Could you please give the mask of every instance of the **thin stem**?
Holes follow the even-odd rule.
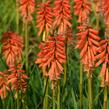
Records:
[[[17,93],[17,109],[20,109],[19,98],[19,90]]]
[[[90,74],[90,72],[88,72],[89,76],[88,77],[88,99],[89,105],[89,109],[93,109],[93,102],[91,101],[93,101],[92,88],[92,78]]]
[[[107,86],[105,86],[104,89],[104,100],[103,105],[103,109],[107,109]]]
[[[43,109],[48,109],[48,89],[49,83],[48,78],[45,78],[44,81],[44,96],[43,105]]]
[[[2,105],[3,109],[5,109],[5,102],[6,101],[2,100]]]
[[[26,71],[28,74],[28,50],[29,44],[28,31],[28,22],[26,20],[25,25],[25,55],[26,59],[25,63],[26,67]]]
[[[53,97],[53,109],[56,109],[56,105],[55,100],[56,102],[55,93],[55,87],[53,83],[52,95]]]
[[[96,28],[99,29],[99,15],[97,13],[96,20]]]
[[[49,86],[48,77],[45,77],[44,80],[44,92],[45,90],[44,94],[45,92],[44,96],[45,94],[43,104],[43,109],[48,109],[48,88]],[[43,31],[42,41],[46,41],[46,33],[47,32]],[[45,75],[46,71],[45,68],[43,72]],[[45,0],[41,1],[44,2],[44,1]]]
[[[18,0],[16,0],[16,31],[18,34],[19,30],[19,11],[18,6],[19,8]]]
[[[44,92],[45,90],[44,94],[45,92],[44,96],[43,105],[43,109],[48,109],[48,88],[49,86],[48,77],[45,77],[44,80]],[[44,29],[42,37],[42,41],[46,41],[46,31]],[[43,72],[45,75],[46,71],[45,68]],[[43,4],[45,1],[46,0],[42,0]]]
[[[46,0],[42,0],[42,1],[44,4]]]
[[[83,109],[83,67],[81,63],[80,64],[80,109]]]
[[[64,87],[65,87],[67,79],[67,63],[65,63],[64,66]]]
[[[19,8],[18,10],[19,7],[18,0],[16,0],[16,31],[18,34],[19,30]],[[20,109],[19,98],[19,90],[17,93],[17,109]]]
[[[66,59],[66,63],[64,65],[64,81],[63,84],[64,82],[64,87],[65,87],[67,80],[67,58],[68,60],[67,55],[67,37],[64,39],[66,39],[65,43],[65,47]]]
[[[46,33],[47,32],[43,31],[42,41],[46,41]]]
[[[60,82],[59,80],[58,85],[57,90],[58,88],[57,92],[58,90],[57,95],[57,109],[61,109],[60,105],[61,107],[60,100]]]

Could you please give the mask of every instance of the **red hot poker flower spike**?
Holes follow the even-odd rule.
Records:
[[[89,14],[91,11],[91,3],[87,0],[74,0],[75,5],[74,6],[74,14],[78,16],[79,18],[78,17],[78,22],[81,23],[87,19]]]
[[[103,10],[105,21],[105,22],[108,28],[109,26],[109,0],[103,0],[103,4],[104,2],[103,6]]]
[[[49,37],[48,41],[45,42],[40,44],[39,48],[41,49],[40,53],[38,54],[38,58],[35,63],[40,65],[38,66],[42,68],[42,70],[46,69],[47,73],[43,75],[46,76],[50,76],[48,77],[52,80],[58,80],[60,77],[63,70],[62,64],[66,62],[65,47],[64,39],[65,40],[60,34],[59,36],[55,37]]]
[[[55,20],[53,26],[54,24],[53,28],[58,28],[58,33],[61,34],[65,33],[67,29],[71,27],[72,26],[70,22],[71,18],[70,4],[68,3],[71,1],[67,0],[55,0],[55,5],[54,12]]]
[[[40,36],[43,31],[44,31],[48,34],[50,30],[50,29],[52,26],[53,21],[52,8],[50,7],[50,3],[48,0],[48,2],[40,4],[38,10],[37,22],[36,20],[37,24],[37,28],[39,28],[38,36]]]
[[[17,34],[12,32],[7,32],[3,34],[2,42],[3,44],[3,48],[2,49],[3,55],[6,60],[6,62],[8,66],[13,65],[14,65],[20,61],[21,61],[21,58],[23,46],[23,41],[21,37]]]
[[[24,72],[26,71],[22,70],[21,69],[21,65],[19,65],[21,64],[17,65],[17,67],[11,66],[9,70],[7,70],[11,73],[8,77],[8,84],[11,83],[12,85],[12,90],[14,90],[19,91],[19,90],[23,92],[23,94],[26,90],[27,84],[26,79],[27,81],[28,77]]]
[[[99,46],[99,42],[97,42],[101,39],[98,37],[98,31],[93,29],[90,27],[79,26],[78,29],[80,29],[80,31],[81,32],[77,33],[78,39],[77,48],[81,49],[80,50],[80,55],[81,61],[83,64],[86,71],[90,71],[92,70],[94,66],[94,61],[95,61],[94,59],[96,58],[94,58],[97,52],[97,47]]]
[[[97,56],[96,54],[95,60],[98,60],[96,64],[96,67],[100,65],[101,63],[102,65],[102,67],[100,73],[101,82],[101,86],[105,87],[103,86],[108,85],[109,85],[109,39],[104,39],[106,40],[102,40],[100,43],[100,46],[98,50],[99,54]]]
[[[24,23],[26,20],[27,22],[32,21],[33,17],[32,19],[32,15],[35,10],[35,0],[19,0],[20,4],[20,11],[23,18]]]
[[[8,77],[8,73],[6,72],[0,72],[0,95],[2,99],[6,98],[7,94],[7,91],[10,91],[9,84],[7,83]]]

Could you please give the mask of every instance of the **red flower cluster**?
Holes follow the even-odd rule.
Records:
[[[55,0],[55,5],[54,12],[55,20],[53,26],[53,28],[56,28],[54,29],[58,28],[58,33],[61,34],[65,33],[66,29],[72,26],[70,22],[71,18],[70,4],[68,3],[71,1],[67,0]]]
[[[48,34],[50,30],[51,26],[52,28],[53,19],[52,8],[50,7],[50,3],[48,0],[48,2],[40,4],[38,10],[37,22],[36,20],[37,24],[37,28],[39,28],[38,36],[39,34],[39,37],[44,30],[47,34]]]
[[[65,40],[62,36],[63,35],[59,35],[55,37],[49,37],[48,41],[41,43],[39,47],[41,50],[42,51],[38,54],[38,58],[35,63],[40,65],[38,66],[42,68],[42,70],[46,70],[46,74],[43,74],[49,76],[50,79],[53,80],[58,80],[60,77],[63,70],[62,64],[66,62],[65,47],[64,39]]]
[[[11,65],[15,65],[15,64],[20,62],[21,60],[22,51],[23,47],[23,41],[21,37],[17,34],[12,32],[7,32],[3,34],[2,42],[3,44],[2,53],[3,51],[3,56],[5,57],[7,65],[10,66]]]
[[[84,26],[86,27],[82,26],[80,26],[77,28],[81,31],[78,33],[77,32],[78,40],[77,48],[81,49],[80,50],[80,54],[81,62],[82,62],[84,66],[86,71],[91,71],[94,66],[94,64],[95,58],[94,58],[97,52],[97,47],[99,46],[99,42],[97,42],[101,39],[98,37],[98,31],[93,29],[92,28],[87,26],[88,27]]]
[[[35,0],[19,0],[20,6],[20,11],[23,18],[24,23],[26,20],[27,22],[32,21],[33,17],[32,19],[32,15],[35,10]]]
[[[8,78],[8,73],[6,72],[0,72],[0,95],[2,99],[6,98],[7,95],[7,91],[10,91],[10,88],[8,82],[7,84]]]
[[[106,26],[109,27],[109,0],[103,0],[103,4],[104,2],[103,6],[103,10],[105,22]]]
[[[25,92],[26,91],[27,83],[26,81],[28,78],[26,74],[24,74],[24,70],[21,70],[21,65],[19,65],[21,64],[17,65],[17,67],[13,66],[10,66],[9,70],[8,70],[5,72],[0,72],[0,95],[2,99],[6,98],[7,94],[7,92],[11,91],[12,90],[19,91],[19,90],[23,92]]]
[[[109,85],[109,39],[105,39],[105,40],[100,41],[100,47],[98,49],[99,54],[95,56],[95,60],[98,60],[97,64],[96,62],[96,66],[97,68],[100,64],[104,64],[102,66],[101,72],[100,70],[100,75],[102,82],[101,80],[101,84],[102,86]]]
[[[94,61],[95,63],[95,58],[94,58],[97,52],[97,47],[99,46],[99,42],[97,42],[101,39],[98,36],[98,31],[93,29],[93,28],[88,26],[89,22],[89,17],[88,17],[91,11],[91,3],[87,0],[74,0],[75,5],[74,6],[74,14],[78,16],[78,22],[80,25],[79,27],[78,25],[79,33],[77,33],[78,38],[77,47],[78,48],[80,49],[80,55],[81,61],[84,66],[84,70],[90,72],[90,74],[93,69],[95,64]]]
[[[28,77],[25,73],[24,75],[25,71],[23,70],[21,70],[21,65],[20,64],[15,67],[13,66],[9,67],[11,68],[7,71],[12,73],[8,76],[8,84],[11,83],[12,85],[12,90],[14,90],[19,91],[19,90],[23,92],[25,92],[27,87],[27,82],[25,81],[29,78]]]
[[[81,23],[87,19],[89,14],[91,11],[91,3],[87,0],[74,0],[75,5],[74,6],[74,14],[78,16],[78,22]]]

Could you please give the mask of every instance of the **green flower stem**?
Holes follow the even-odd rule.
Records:
[[[48,109],[48,89],[49,83],[48,78],[45,78],[44,81],[44,96],[43,105],[43,109]]]
[[[20,109],[20,105],[19,96],[19,90],[17,93],[17,109]]]
[[[44,94],[45,92],[44,96],[43,105],[43,109],[48,109],[48,94],[49,82],[48,77],[45,77],[44,80]],[[46,36],[45,38],[46,34],[46,31],[44,29],[42,37],[42,41],[46,41]],[[45,69],[43,73],[45,74],[46,73]],[[43,1],[44,3],[44,0]]]
[[[18,0],[16,0],[16,32],[19,33],[19,7]],[[17,91],[17,109],[21,109],[20,108],[19,95],[19,91]]]
[[[6,101],[2,100],[2,108],[5,109],[5,102]]]
[[[56,102],[55,104],[56,100],[55,91],[55,87],[53,83],[52,95],[53,99],[53,109],[56,109]]]
[[[88,99],[89,105],[89,109],[93,109],[93,102],[91,101],[93,101],[92,88],[92,78],[90,74],[90,72],[88,72],[88,76],[89,74],[88,79]]]
[[[65,47],[66,59],[66,63],[64,65],[64,80],[63,85],[64,83],[63,88],[64,88],[66,84],[67,80],[67,58],[68,60],[67,53],[67,36],[65,39]]]
[[[18,34],[19,30],[19,7],[18,0],[16,0],[16,31]]]
[[[80,65],[80,109],[83,109],[83,67],[81,62]]]
[[[107,109],[107,89],[108,89],[106,85],[104,88],[104,100],[103,105],[103,109]]]
[[[26,70],[27,74],[28,72],[28,52],[29,48],[28,50],[29,45],[29,41],[28,32],[28,22],[26,20],[25,25],[25,54],[26,62],[25,60]]]
[[[57,93],[57,109],[61,109],[61,108],[60,105],[61,107],[60,100],[60,81],[58,82]]]
[[[64,66],[64,87],[65,87],[67,79],[67,63],[65,63]]]
[[[46,0],[42,0],[43,4]]]

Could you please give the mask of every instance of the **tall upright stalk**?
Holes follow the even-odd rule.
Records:
[[[53,94],[52,98],[53,96],[52,100],[53,104],[53,109],[56,109],[56,98],[55,91],[55,87],[53,83],[52,96]]]
[[[43,109],[48,109],[48,89],[49,83],[48,78],[44,78],[44,96],[43,105]]]
[[[43,103],[43,109],[48,109],[48,92],[49,86],[49,82],[47,77],[45,77],[44,80],[44,89],[45,93]],[[46,34],[46,31],[43,31],[43,33],[42,40],[45,41],[46,41],[46,36],[45,38]],[[45,69],[43,73],[46,73]],[[44,1],[43,0],[43,2],[44,2]]]
[[[62,83],[64,83],[63,87],[65,87],[67,79],[67,63],[65,63],[64,66],[64,82]]]
[[[67,37],[65,37],[65,47],[66,59],[66,63],[64,65],[64,78],[63,87],[65,87],[67,80]]]
[[[83,67],[81,62],[80,65],[80,109],[83,109]]]
[[[57,109],[61,109],[60,98],[60,82],[59,80],[57,87]]]
[[[92,88],[92,78],[89,71],[88,72],[88,99],[89,105],[89,109],[93,109],[93,101]]]
[[[97,13],[96,18],[96,27],[99,31],[99,15]]]
[[[16,32],[19,33],[19,7],[18,0],[16,0]],[[20,109],[19,98],[19,91],[17,91],[17,109]]]
[[[18,34],[19,30],[19,9],[18,6],[19,8],[18,0],[16,0],[16,31]]]
[[[29,44],[28,31],[28,22],[26,20],[25,25],[25,61],[26,71],[28,74],[28,50]]]
[[[20,104],[19,95],[19,91],[17,91],[17,109],[20,109]]]
[[[108,89],[106,85],[104,88],[104,100],[103,105],[103,109],[107,109],[107,89]]]

